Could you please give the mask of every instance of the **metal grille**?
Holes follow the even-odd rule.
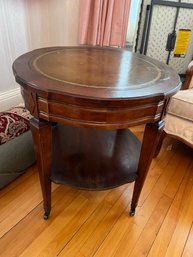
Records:
[[[155,6],[153,10],[152,20],[151,25],[148,44],[147,55],[151,57],[166,63],[168,52],[165,50],[167,38],[168,34],[173,30],[173,26],[175,18],[176,8],[171,7],[159,6]]]
[[[191,34],[190,38],[187,52],[185,58],[177,58],[173,57],[174,53],[172,53],[170,60],[170,65],[175,68],[178,72],[179,73],[183,74],[186,72],[188,65],[192,59],[193,55],[193,9],[180,9],[179,14],[179,16],[176,28],[177,30],[185,28],[186,29],[191,29]]]
[[[169,33],[173,31],[174,24],[177,8],[168,6],[158,5],[154,5],[152,14],[150,31],[149,35],[147,51],[147,55],[162,62],[166,63],[168,53],[165,48],[166,48],[167,37]],[[174,57],[174,52],[172,52],[169,61],[169,65],[176,69],[178,73],[183,74],[187,69],[187,67],[193,56],[193,9],[180,8],[176,26],[176,32],[178,33],[179,29],[191,29],[191,34],[188,46],[188,49],[184,58]],[[142,13],[141,24],[139,31],[138,39],[137,52],[139,52],[141,44],[144,24],[146,11],[146,6],[152,2],[149,0],[144,0],[144,4]],[[193,0],[182,0],[181,3],[193,3]],[[174,0],[171,2],[178,2],[178,0]]]

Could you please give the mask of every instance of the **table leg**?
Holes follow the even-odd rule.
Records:
[[[48,122],[42,121],[40,121],[34,118],[32,118],[30,122],[31,124],[31,132],[32,130],[33,137],[35,144],[35,148],[37,160],[39,174],[42,192],[44,205],[44,219],[48,219],[51,209],[51,182],[50,177],[52,158],[52,124]]]
[[[141,151],[138,168],[138,176],[135,182],[133,195],[132,199],[130,212],[130,216],[133,216],[135,213],[135,209],[137,205],[140,194],[147,174],[152,160],[154,156],[156,149],[158,143],[164,127],[164,122],[162,119],[162,121],[155,123],[146,125],[142,144]]]
[[[157,146],[156,149],[154,156],[155,159],[159,154],[164,140],[166,136],[166,132],[163,130],[162,132]]]

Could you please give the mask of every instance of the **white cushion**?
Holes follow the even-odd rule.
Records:
[[[193,147],[193,122],[189,120],[180,118],[171,114],[168,113],[166,116],[165,121],[165,127],[164,129],[166,133],[180,139],[185,143],[191,147]]]
[[[191,121],[193,121],[193,87],[192,89],[184,90],[179,91],[178,93],[173,96],[169,105],[168,112],[168,113],[181,118]]]

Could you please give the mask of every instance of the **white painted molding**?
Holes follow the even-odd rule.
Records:
[[[20,88],[16,88],[2,93],[0,93],[0,111],[4,111],[10,109],[10,108],[15,106],[21,103],[23,103],[22,94],[21,96]]]

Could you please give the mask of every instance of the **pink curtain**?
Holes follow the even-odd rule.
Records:
[[[79,40],[80,44],[87,44],[105,46],[115,46],[124,47],[126,39],[127,30],[129,13],[130,7],[130,0],[80,0],[80,19],[79,36]]]

